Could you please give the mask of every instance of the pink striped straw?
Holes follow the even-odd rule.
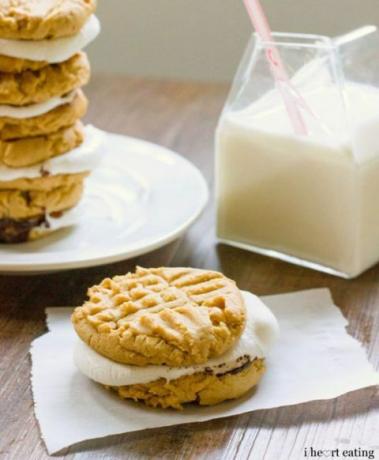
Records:
[[[265,51],[266,57],[269,63],[271,71],[281,94],[295,133],[302,135],[307,135],[307,129],[299,108],[298,102],[304,105],[304,101],[299,101],[295,88],[293,88],[278,50],[274,43],[270,26],[261,4],[259,0],[243,0],[247,11],[257,33],[263,42],[266,42]]]

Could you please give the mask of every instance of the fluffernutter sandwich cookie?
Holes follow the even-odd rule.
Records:
[[[116,392],[121,398],[132,399],[156,407],[181,409],[184,403],[197,403],[201,405],[210,405],[241,396],[258,383],[265,370],[265,346],[271,344],[277,334],[278,327],[275,319],[268,309],[254,296],[250,294],[248,305],[234,282],[218,272],[188,268],[159,268],[147,269],[138,267],[136,272],[106,280],[88,290],[89,299],[80,307],[76,308],[72,316],[72,323],[80,339],[76,347],[74,359],[79,370],[91,379]]]
[[[78,147],[63,154],[54,156],[47,161],[24,167],[10,167],[0,163],[0,243],[20,243],[41,237],[59,229],[73,225],[82,213],[73,208],[79,203],[83,193],[85,180],[93,169],[97,167],[101,159],[102,146],[104,134],[92,126],[88,126],[79,134],[84,134],[86,140]],[[19,157],[25,160],[29,158],[32,163],[36,150],[28,149]],[[34,138],[24,138],[26,142]]]
[[[96,0],[0,0],[0,243],[18,243],[35,239],[76,222],[81,214],[72,212],[83,195],[84,180],[98,163],[101,146],[95,139],[101,135],[95,128],[83,126],[80,120],[86,113],[88,102],[81,89],[90,79],[90,65],[83,49],[94,40],[100,31],[100,23],[94,14],[96,7]]]
[[[33,240],[50,232],[48,220],[50,216],[60,217],[65,212],[77,205],[83,193],[83,182],[88,173],[43,177],[36,179],[20,179],[8,182],[0,182],[0,241],[7,243],[18,243]]]
[[[37,70],[48,65],[64,62],[82,50],[96,38],[100,31],[100,22],[94,14],[96,7],[96,1],[90,0],[0,0],[0,72],[7,72],[16,73],[26,70]]]

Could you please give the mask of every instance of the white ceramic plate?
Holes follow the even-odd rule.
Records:
[[[208,188],[202,175],[192,164],[182,157],[167,149],[151,143],[124,136],[106,133],[104,157],[100,165],[87,180],[84,198],[77,208],[78,222],[75,226],[60,230],[40,240],[16,245],[0,245],[0,271],[8,273],[34,273],[100,265],[134,257],[158,248],[178,238],[200,215],[208,200]]]

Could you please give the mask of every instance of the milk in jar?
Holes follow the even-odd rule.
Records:
[[[218,126],[216,136],[216,167],[217,235],[221,241],[258,252],[347,277],[355,277],[379,260],[379,90],[373,86],[346,81],[339,89],[330,83],[315,85],[303,93],[304,99],[326,129],[311,130],[307,136],[294,135],[285,107],[276,100],[280,96],[273,90],[244,108],[224,111]],[[351,118],[343,115],[347,109]],[[313,122],[307,119],[308,126]]]

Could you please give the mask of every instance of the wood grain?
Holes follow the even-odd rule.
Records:
[[[327,286],[350,323],[349,332],[363,342],[367,348],[371,362],[379,368],[379,265],[352,282],[343,280],[218,244],[214,235],[214,211],[212,202],[202,217],[182,239],[143,257],[106,266],[41,276],[0,276],[0,459],[48,459],[34,416],[29,379],[30,363],[28,353],[31,340],[45,332],[44,308],[49,305],[75,305],[83,301],[87,287],[105,277],[126,272],[138,264],[148,266],[171,265],[189,265],[220,270],[237,281],[240,287],[262,295]],[[304,459],[304,447],[325,448],[374,448],[379,459],[379,394],[377,389],[366,389],[336,399],[253,413],[205,423],[153,430],[88,442],[66,450],[58,457],[69,459],[255,459]],[[133,78],[97,76],[86,91],[92,101],[88,120],[101,128],[143,138],[172,148],[193,161],[203,172],[211,188],[213,184],[213,138],[215,126],[227,92],[226,86],[189,83],[150,81]]]

